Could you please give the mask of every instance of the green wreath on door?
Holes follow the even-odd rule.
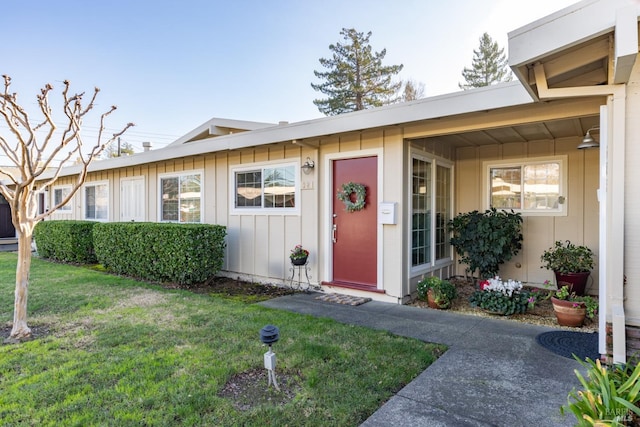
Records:
[[[345,205],[345,209],[349,212],[353,212],[362,210],[365,206],[366,188],[363,184],[351,182],[347,182],[342,185],[342,190],[338,189],[337,194],[337,198],[342,201]],[[351,194],[356,193],[356,199],[354,203],[351,199]]]

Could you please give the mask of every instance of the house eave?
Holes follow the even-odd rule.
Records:
[[[584,0],[509,33],[509,64],[516,76],[522,83],[534,100],[540,100],[539,95],[531,74],[532,67],[536,64],[542,63],[560,52],[568,52],[572,49],[590,43],[600,40],[599,44],[603,43],[603,37],[615,37],[615,51],[611,53],[605,44],[604,58],[612,64],[611,75],[605,80],[591,84],[619,84],[627,82],[637,55],[638,33],[638,17],[640,13],[640,6],[629,0]],[[606,77],[608,71],[600,73]],[[585,86],[588,84],[579,84],[576,86]],[[599,60],[598,56],[591,60]]]
[[[299,141],[314,138],[375,128],[413,123],[432,119],[510,107],[532,103],[526,91],[519,82],[508,82],[487,87],[464,91],[366,110],[311,120],[271,126],[244,132],[207,138],[183,144],[170,145],[164,148],[124,157],[94,161],[89,168],[90,172],[134,166],[189,156],[203,155],[209,153],[290,141]],[[62,171],[61,176],[76,175],[80,170],[80,166],[70,166]]]

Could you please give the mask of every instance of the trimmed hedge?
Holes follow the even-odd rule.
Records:
[[[92,237],[92,229],[98,223],[90,221],[54,220],[42,221],[37,224],[34,230],[34,236],[39,256],[63,262],[90,264],[96,263],[96,259]]]
[[[132,223],[97,223],[93,230],[93,238],[97,260],[109,270],[116,273],[161,282],[170,282],[188,285],[205,281],[216,274],[222,268],[225,250],[226,226],[202,224],[151,223]]]

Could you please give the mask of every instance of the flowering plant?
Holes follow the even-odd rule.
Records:
[[[303,259],[308,257],[309,253],[309,251],[303,248],[303,246],[299,244],[294,247],[295,248],[291,250],[290,259],[294,260],[295,259]]]
[[[586,315],[589,319],[593,319],[598,312],[599,305],[598,300],[588,295],[584,296],[579,296],[572,292],[570,294],[568,285],[564,285],[564,286],[555,292],[554,296],[556,299],[568,301],[573,303],[573,308],[586,308]]]
[[[454,285],[447,280],[443,280],[435,276],[430,276],[422,279],[417,285],[418,297],[423,300],[427,300],[427,295],[430,290],[433,294],[433,298],[436,304],[441,308],[445,309],[450,307],[457,295],[457,291]]]
[[[530,293],[522,290],[522,282],[509,279],[505,283],[498,275],[493,278],[485,280],[479,283],[480,290],[475,291],[470,298],[471,305],[494,313],[506,315],[511,315],[517,313],[524,313],[532,302]]]

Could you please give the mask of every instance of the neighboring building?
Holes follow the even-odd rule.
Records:
[[[107,221],[170,221],[215,223],[227,226],[228,235],[224,274],[263,282],[282,283],[290,276],[288,253],[298,243],[310,250],[310,277],[323,291],[370,296],[376,300],[405,303],[415,291],[421,276],[431,273],[445,277],[464,272],[456,263],[446,229],[447,221],[460,212],[483,210],[492,205],[521,211],[524,218],[524,249],[501,269],[501,275],[536,284],[553,278],[552,273],[540,268],[540,254],[558,239],[590,246],[599,257],[590,290],[601,296],[601,353],[612,353],[615,361],[623,361],[636,344],[624,334],[640,330],[640,264],[633,261],[640,247],[640,199],[631,196],[640,192],[640,168],[633,167],[640,159],[640,66],[637,62],[639,5],[629,0],[587,0],[509,33],[509,60],[518,81],[315,120],[279,125],[213,119],[163,149],[93,163],[86,184],[68,207],[57,212],[53,217]],[[348,181],[367,186],[365,209],[348,213],[335,193]],[[77,168],[70,167],[48,192],[50,205],[63,196]],[[600,149],[576,149],[587,132],[595,126]],[[612,326],[613,347],[605,350],[605,324]]]
[[[7,200],[0,193],[0,239],[8,239],[13,240],[16,236],[16,231],[12,221],[11,210],[10,206]],[[1,181],[11,186],[12,181],[8,174],[13,174],[19,177],[20,175],[20,170],[14,166],[0,166],[0,181]],[[46,191],[40,191],[38,194],[38,212],[41,213],[47,208],[46,202],[47,200]]]

